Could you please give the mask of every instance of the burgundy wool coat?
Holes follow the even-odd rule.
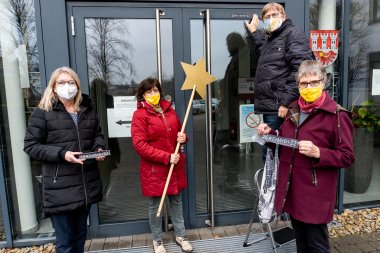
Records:
[[[141,158],[140,163],[140,178],[142,186],[142,191],[145,196],[153,197],[162,196],[163,191],[170,167],[170,155],[175,152],[177,141],[177,135],[181,130],[181,124],[170,102],[161,99],[160,103],[163,113],[156,112],[148,103],[144,101],[138,102],[137,109],[133,115],[131,128],[132,140],[135,149]],[[180,160],[174,167],[166,195],[178,195],[187,185],[185,166],[185,157],[180,150]]]
[[[332,220],[336,201],[336,197],[339,168],[348,168],[354,161],[354,154],[352,137],[353,131],[353,127],[349,113],[338,105],[327,95],[325,100],[319,109],[314,109],[306,119],[297,127],[299,115],[299,108],[296,100],[290,105],[290,109],[286,118],[280,129],[280,135],[284,137],[294,138],[299,141],[304,140],[312,141],[320,150],[320,159],[308,157],[299,153],[299,150],[284,146],[280,146],[277,190],[275,200],[275,208],[278,214],[286,212],[296,219],[305,223],[314,224],[326,224]]]

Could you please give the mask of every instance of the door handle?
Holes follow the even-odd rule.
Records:
[[[160,21],[160,16],[166,15],[165,14],[165,12],[159,9],[156,9],[156,39],[157,57],[157,71],[158,79],[161,85],[162,85],[162,68],[161,49],[161,40]]]
[[[212,139],[212,116],[211,93],[211,86],[207,84],[206,101],[206,113],[207,129],[206,127],[207,165],[206,173],[207,181],[207,189],[208,211],[210,214],[210,219],[206,220],[205,223],[207,225],[213,227],[215,226],[215,209],[214,204],[213,171],[213,160]],[[211,50],[210,29],[210,12],[208,8],[199,14],[204,17],[204,27],[205,39],[204,48],[206,63],[206,70],[211,74],[211,58],[210,54]]]

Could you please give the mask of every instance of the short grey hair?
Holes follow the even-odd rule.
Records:
[[[306,60],[301,63],[301,64],[296,75],[296,82],[299,83],[300,79],[303,77],[315,75],[315,76],[319,76],[319,79],[323,80],[325,83],[327,79],[326,71],[322,64],[319,62],[315,60]]]

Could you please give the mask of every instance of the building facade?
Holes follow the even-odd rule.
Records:
[[[180,118],[184,118],[190,93],[181,89],[185,77],[180,62],[195,63],[202,57],[206,58],[208,70],[218,79],[208,88],[206,101],[196,96],[186,128],[189,140],[183,152],[187,155],[188,186],[183,195],[185,223],[188,228],[248,223],[257,197],[253,180],[255,172],[262,167],[260,146],[249,139],[253,123],[246,115],[253,107],[253,89],[257,57],[242,23],[255,13],[261,16],[261,9],[268,1],[255,0],[227,1],[220,0],[196,1],[131,1],[3,0],[0,4],[0,192],[1,201],[0,247],[24,246],[54,241],[54,232],[49,219],[43,217],[41,210],[41,164],[29,158],[23,151],[23,140],[28,119],[42,95],[53,70],[61,66],[70,66],[78,73],[82,83],[83,92],[92,96],[99,110],[101,123],[107,144],[112,154],[105,162],[99,164],[103,186],[104,200],[92,207],[88,222],[89,238],[128,235],[148,232],[148,200],[142,196],[139,178],[139,159],[133,148],[130,136],[130,117],[135,105],[133,97],[140,81],[149,76],[158,77],[163,85],[165,98],[172,101]],[[356,112],[355,137],[356,161],[352,168],[341,169],[336,208],[338,212],[346,208],[361,208],[380,205],[380,136],[376,124],[380,99],[380,0],[282,0],[288,17],[311,38],[311,46],[326,62],[329,80],[327,89],[339,104]],[[168,226],[171,214],[164,214],[163,221]],[[362,114],[369,116],[360,121]]]

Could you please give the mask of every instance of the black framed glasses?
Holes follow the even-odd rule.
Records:
[[[299,82],[298,85],[300,88],[306,88],[310,85],[311,87],[315,87],[319,86],[321,82],[324,79],[320,79],[318,80],[314,80],[307,82]]]

